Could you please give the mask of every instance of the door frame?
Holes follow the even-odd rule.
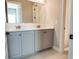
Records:
[[[67,20],[68,18],[68,22],[70,25],[70,21],[71,11],[72,0],[62,0],[61,4],[62,2],[61,6],[60,10],[61,8],[61,14],[60,15],[61,19],[60,23],[61,21],[60,25],[61,29],[60,27],[60,34],[59,47],[59,51],[60,53],[64,53],[64,39],[65,35],[64,37],[65,32],[64,28],[65,24],[65,19],[66,13],[67,13],[67,18],[68,16]],[[65,9],[65,7],[66,5],[66,8],[69,8],[67,9]],[[69,28],[69,27],[68,25],[68,30]],[[66,10],[68,11],[66,12]],[[65,3],[66,3],[67,4],[65,4]]]
[[[65,23],[64,25],[65,21],[64,23],[65,15],[65,1],[67,0],[61,0],[60,3],[61,3],[60,8],[60,34],[59,38],[60,36],[59,45],[59,53],[64,53],[64,27]]]

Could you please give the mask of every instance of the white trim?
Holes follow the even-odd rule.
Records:
[[[52,47],[55,51],[59,52],[59,48],[58,48],[54,46]]]
[[[64,51],[68,51],[69,49],[69,47],[65,48],[64,47]]]
[[[61,0],[60,3],[61,3],[60,10],[61,14],[60,15],[60,23],[61,21],[60,26],[60,36],[59,47],[59,51],[60,53],[64,53],[64,24],[65,26],[64,21],[64,12],[65,0]]]
[[[60,50],[59,51],[60,53],[64,53],[64,32],[65,34],[64,30],[64,26],[65,24],[64,25],[65,20],[64,16],[65,18],[64,12],[65,14],[64,5],[66,3],[68,3],[68,8],[69,6],[68,11],[70,12],[71,11],[70,6],[71,8],[70,4],[71,6],[71,0],[67,0],[65,3],[65,0],[62,0],[62,6],[59,7],[63,8],[61,10],[60,18],[61,16],[61,23],[60,27],[61,25],[60,31],[60,35],[59,48]],[[68,15],[69,19],[67,20],[70,20],[70,15],[69,17]]]

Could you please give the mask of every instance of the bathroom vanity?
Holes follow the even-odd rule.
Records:
[[[7,40],[8,46],[9,48],[8,49],[9,53],[8,51],[9,57],[10,59],[17,58],[21,58],[29,56],[42,50],[53,47],[53,40],[54,32],[54,28],[43,27],[37,28],[33,25],[29,26],[32,28],[25,27],[25,29],[22,25],[22,27],[18,29],[15,27],[16,29],[11,28],[11,30],[8,26],[7,28],[9,29],[6,30],[7,34]]]
[[[14,0],[16,1],[12,0],[11,1],[9,0],[7,2],[7,11],[8,15],[7,13],[8,17],[6,18],[9,18],[5,21],[7,21],[6,26],[7,42],[8,50],[7,48],[8,52],[8,58],[11,59],[18,59],[22,58],[21,59],[25,57],[29,56],[43,50],[50,48],[54,47],[53,46],[54,31],[54,27],[52,25],[50,26],[47,24],[44,25],[43,19],[44,21],[45,19],[45,15],[44,17],[43,12],[46,11],[41,8],[44,6],[42,6],[44,2],[42,1],[44,0],[39,1],[41,0],[34,0],[36,1],[30,0],[25,1],[27,0],[22,0],[18,1],[20,0]]]

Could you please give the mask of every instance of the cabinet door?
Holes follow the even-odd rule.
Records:
[[[7,38],[8,42],[8,50],[9,48],[8,52],[9,50],[9,55],[10,59],[13,58],[17,58],[21,56],[21,33],[19,32],[11,32],[8,36],[8,40]]]
[[[42,48],[43,43],[42,39],[43,41],[43,35],[42,31],[35,31],[35,50],[36,52],[42,50],[43,46]]]
[[[34,53],[34,31],[25,31],[27,32],[22,32],[22,54],[23,56],[27,56],[33,53]]]
[[[43,30],[39,31],[35,31],[35,50],[36,52],[44,49],[49,48],[53,46],[53,30]]]
[[[49,48],[53,46],[53,30],[44,30],[43,33],[43,38],[42,42],[43,40],[43,46],[42,44],[43,48],[44,49]]]

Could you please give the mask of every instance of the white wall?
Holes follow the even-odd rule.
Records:
[[[58,23],[58,21],[60,18],[60,0],[47,0],[44,2],[46,3],[42,5],[42,11],[43,19],[40,21],[46,25],[50,25],[48,26],[53,25],[57,23]]]
[[[46,19],[45,24],[50,25],[52,25],[58,23],[58,21],[60,18],[60,0],[47,0],[46,3]]]
[[[5,14],[5,0],[0,0],[0,59],[5,59],[5,53],[6,55],[5,50],[5,23],[6,19]]]
[[[63,2],[64,4],[63,0],[46,0],[45,4],[43,5],[44,11],[43,10],[44,15],[43,13],[44,16],[42,20],[41,19],[42,23],[43,23],[47,25],[48,26],[53,27],[53,24],[55,26],[54,37],[54,46],[57,50],[58,49],[61,47],[60,44],[61,46],[60,41],[61,41],[63,37],[62,38],[63,34],[64,26],[63,20],[64,22],[64,14],[63,16],[64,12],[63,14],[64,11],[63,6],[64,6]]]

